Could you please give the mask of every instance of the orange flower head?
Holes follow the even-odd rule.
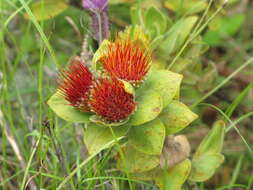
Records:
[[[135,42],[129,38],[125,39],[116,39],[115,43],[110,43],[107,48],[107,50],[100,60],[103,66],[107,73],[113,77],[127,81],[134,85],[141,83],[144,79],[148,72],[150,68],[150,62],[151,60],[149,50],[147,50],[142,46],[138,43]]]
[[[92,74],[86,66],[78,59],[74,59],[68,68],[61,71],[59,75],[58,82],[58,88],[60,93],[72,106],[77,108],[82,111],[86,112],[90,111],[87,103],[89,95],[89,91],[91,86],[93,82],[93,78]]]
[[[102,78],[95,82],[95,83],[90,93],[89,105],[92,111],[94,112],[103,119],[108,122],[119,122],[128,118],[129,115],[135,110],[136,104],[136,103],[132,94],[127,93],[124,88],[124,84],[121,82],[115,79]]]

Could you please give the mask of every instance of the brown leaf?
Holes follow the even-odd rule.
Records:
[[[162,153],[160,159],[160,166],[163,168],[170,168],[184,160],[189,156],[190,152],[190,145],[185,135],[179,135],[177,136],[167,136],[165,140],[165,142]]]

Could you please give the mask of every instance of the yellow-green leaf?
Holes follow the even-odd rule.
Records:
[[[137,105],[137,109],[133,114],[129,122],[134,126],[143,124],[150,121],[154,119],[159,115],[163,108],[162,99],[159,93],[155,91],[151,90],[149,90],[139,96],[137,96],[136,100],[138,104]]]
[[[139,126],[135,126],[130,129],[128,137],[129,137],[129,143],[137,150],[146,154],[156,155],[160,155],[162,151],[163,146],[165,137],[165,128],[161,121],[158,119],[156,119],[152,121]]]
[[[89,124],[87,128],[84,133],[84,142],[88,150],[89,154],[93,154],[103,147],[104,145],[113,140],[114,140],[114,136],[113,136],[111,131],[109,127],[106,127],[98,126],[94,124]],[[113,133],[114,131],[115,138],[123,137],[127,132],[129,130],[129,126],[127,126],[123,125],[125,126],[112,127]]]
[[[160,94],[162,98],[163,103],[163,107],[166,107],[172,100],[174,98],[180,87],[180,86],[183,76],[179,74],[166,70],[155,70],[149,74],[146,80],[142,86],[137,91],[137,93],[142,94],[143,94],[147,93],[147,89],[151,89]],[[151,104],[153,100],[151,99],[149,101]]]
[[[150,155],[142,153],[136,150],[136,149],[129,145],[127,145],[127,146],[123,148],[124,157],[123,159],[120,155],[118,156],[117,165],[119,169],[129,173],[140,173],[148,171],[154,168],[159,165],[159,156],[155,155]]]
[[[165,108],[164,108],[162,112],[159,116],[159,117],[164,124],[166,128],[166,135],[170,135],[176,133],[180,131],[186,127],[199,116],[194,113],[184,104],[176,100],[174,100]]]
[[[167,26],[167,19],[166,17],[161,11],[154,7],[152,7],[148,9],[145,15],[144,23],[146,28],[149,33],[150,31],[151,36],[154,37],[158,35],[159,35],[163,34],[166,30]]]
[[[192,181],[198,182],[202,182],[207,180],[213,176],[217,168],[222,164],[224,160],[224,156],[221,154],[203,154],[205,155],[198,156],[193,158],[192,163],[192,170],[189,179]]]
[[[97,63],[106,52],[109,44],[112,43],[108,40],[103,40],[103,41],[100,46],[95,53],[93,57],[92,62],[93,66],[92,66],[95,71],[97,66]]]
[[[183,44],[189,35],[193,27],[198,19],[199,18],[195,16],[192,16],[188,17],[181,19],[175,23],[165,35],[166,35],[165,39],[161,42],[159,49],[163,54],[168,55],[177,51]]]
[[[90,115],[89,113],[82,112],[70,105],[70,103],[65,100],[59,93],[55,93],[55,94],[51,96],[47,103],[49,106],[58,116],[67,121],[73,122],[84,123],[89,123],[89,119]]]
[[[184,183],[188,177],[190,173],[191,169],[191,164],[190,160],[186,159],[186,160],[167,170],[160,170],[162,171],[158,174],[157,175],[155,179],[156,184],[158,185],[161,190],[181,190],[181,187]]]
[[[225,127],[225,123],[221,120],[220,120],[216,122],[215,122],[212,128],[208,134],[204,138],[199,146],[196,151],[195,156],[200,156],[204,154],[211,153],[219,153],[221,152],[224,140]]]
[[[65,0],[42,0],[32,3],[31,8],[33,14],[38,21],[50,19],[58,15],[68,8],[69,6],[66,2]],[[26,14],[23,16],[27,19],[29,19],[29,15],[27,14]]]
[[[96,115],[92,115],[90,118],[90,121],[96,124],[97,125],[104,127],[111,127],[120,126],[127,123],[129,119],[129,118],[126,119],[122,121],[118,122],[108,122],[106,121],[102,118]]]
[[[203,0],[189,0],[185,1],[175,0],[166,0],[164,3],[165,7],[171,10],[176,12],[179,11],[182,13],[187,14],[192,14],[197,13],[202,11],[206,8],[207,4],[207,2]]]

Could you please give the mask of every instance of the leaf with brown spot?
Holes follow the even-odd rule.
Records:
[[[160,155],[162,151],[163,146],[165,137],[165,128],[163,124],[159,119],[156,119],[152,121],[139,126],[135,126],[130,129],[129,134],[129,143],[137,150],[146,154],[156,155]]]
[[[180,102],[176,100],[174,100],[165,108],[164,108],[162,112],[159,116],[159,117],[164,124],[166,128],[166,135],[169,135],[174,134],[178,132],[186,127],[198,117],[195,113],[192,112],[187,106]]]
[[[129,145],[128,145],[123,148],[124,158],[123,158],[119,155],[117,159],[117,167],[121,170],[128,173],[140,173],[148,171],[154,168],[159,165],[159,156],[154,155],[150,155],[142,153],[136,150],[136,149]]]
[[[182,162],[167,170],[161,170],[161,172],[156,174],[158,175],[155,177],[155,181],[161,190],[181,190],[181,188],[184,183],[188,177],[191,170],[191,161],[187,159]]]
[[[129,123],[135,126],[140,125],[141,125],[148,122],[153,120],[154,119],[159,115],[163,108],[162,99],[161,95],[157,92],[153,90],[149,90],[144,93],[146,94],[137,95],[136,102],[137,100],[137,109],[133,114],[130,119]]]

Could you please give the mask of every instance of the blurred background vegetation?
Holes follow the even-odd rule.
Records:
[[[153,60],[154,68],[158,69],[167,67],[184,75],[181,96],[182,101],[188,105],[199,115],[199,119],[185,131],[194,149],[217,119],[224,119],[231,127],[231,121],[237,123],[237,131],[233,128],[227,132],[223,150],[226,160],[214,177],[204,183],[192,184],[186,184],[183,189],[253,189],[253,127],[252,107],[253,97],[253,67],[250,60],[253,54],[253,2],[249,0],[219,0],[114,0],[110,0],[108,6],[111,36],[131,25],[138,24],[148,30],[154,43]],[[90,17],[88,11],[82,8],[79,0],[66,1],[62,0],[45,0],[41,1],[23,0],[0,0],[0,123],[1,127],[0,136],[0,189],[33,189],[37,186],[43,189],[55,189],[67,174],[88,156],[82,140],[83,126],[69,124],[57,118],[49,109],[46,102],[55,90],[57,73],[58,69],[65,66],[72,57],[80,54],[85,36],[90,52],[94,52],[98,46],[97,42],[91,37],[90,25]],[[128,179],[116,169],[113,161],[114,153],[112,149],[103,152],[80,169],[75,176],[64,189],[128,189],[125,183]],[[132,181],[134,189],[157,189],[152,183],[148,182]],[[111,176],[107,178],[102,176]]]

